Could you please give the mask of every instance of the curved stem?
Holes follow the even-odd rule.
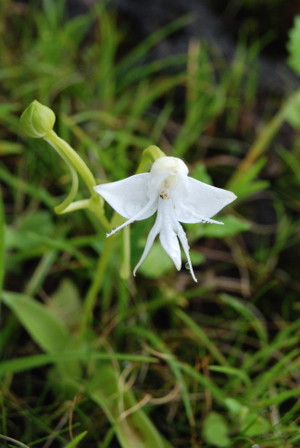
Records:
[[[150,169],[152,165],[158,158],[166,156],[165,155],[165,153],[158,148],[158,147],[154,145],[151,145],[148,147],[143,151],[141,161],[136,171],[136,175],[141,173],[146,172]]]
[[[93,175],[83,160],[69,144],[62,139],[52,130],[47,133],[45,139],[61,156],[63,155],[70,165],[74,168],[88,188],[92,196],[95,194],[93,188],[96,184],[96,182]]]
[[[72,166],[68,163],[67,163],[69,167],[71,176],[71,187],[70,191],[68,195],[61,204],[57,205],[54,209],[57,214],[61,214],[66,213],[66,210],[70,205],[75,197],[78,190],[78,182],[79,184],[77,173]]]

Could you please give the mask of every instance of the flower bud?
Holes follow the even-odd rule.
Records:
[[[54,112],[49,108],[43,105],[35,100],[28,106],[22,114],[20,118],[21,126],[24,133],[28,136],[34,138],[41,138],[45,136],[48,132],[52,130],[56,119]]]

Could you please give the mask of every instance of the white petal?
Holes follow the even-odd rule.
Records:
[[[125,222],[123,223],[118,227],[114,229],[108,234],[106,236],[108,237],[114,234],[123,228],[127,226],[137,220],[143,219],[145,218],[141,218],[141,216],[143,217],[147,216],[148,218],[148,211],[153,209],[153,206],[155,206],[154,209],[155,211],[157,208],[158,197],[153,196],[151,200],[149,200],[147,204],[143,208],[138,211],[136,215],[133,216]]]
[[[224,207],[233,201],[236,197],[236,195],[230,191],[214,187],[189,177],[186,178],[185,187],[187,190],[187,195],[183,201],[181,195],[175,195],[172,197],[175,208],[175,213],[177,217],[178,221],[186,223],[196,223],[201,221],[219,223],[209,219]]]
[[[177,236],[171,226],[165,226],[162,223],[162,227],[159,236],[161,244],[163,248],[173,261],[178,271],[181,269],[181,255],[180,248]]]
[[[150,202],[147,190],[148,190],[148,185],[150,174],[148,173],[141,173],[122,180],[110,183],[98,185],[94,187],[94,190],[106,200],[114,210],[115,210],[122,216],[128,219],[132,218],[144,209],[144,213],[139,215],[135,220],[140,220],[145,219],[153,215],[156,210],[156,205],[153,203],[151,207],[147,208],[144,207]]]
[[[161,223],[161,216],[158,214],[155,222],[153,226],[148,235],[144,251],[138,263],[135,267],[133,273],[134,277],[136,274],[136,272],[147,256],[153,244],[156,237],[160,231]]]
[[[195,212],[195,209],[189,208],[187,206],[180,204],[179,210],[180,210],[180,218],[184,217],[184,220],[182,219],[177,218],[177,220],[186,223],[201,223],[199,222],[222,225],[225,223],[216,220],[205,217]],[[176,216],[178,215],[177,214],[176,210],[178,209],[178,207],[174,209]]]
[[[189,249],[188,241],[186,237],[186,235],[182,227],[178,222],[177,225],[176,232],[180,241],[185,254],[188,262],[190,272],[192,277],[195,282],[199,282],[198,281],[195,276],[194,272],[189,253]]]

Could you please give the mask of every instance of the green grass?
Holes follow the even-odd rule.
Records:
[[[0,142],[1,205],[0,210],[0,285],[3,278],[0,343],[1,351],[0,446],[162,448],[181,447],[284,448],[300,446],[299,417],[299,281],[297,252],[299,248],[299,149],[297,133],[290,127],[288,139],[281,130],[286,117],[283,105],[266,96],[259,119],[249,119],[259,112],[256,65],[260,42],[248,47],[241,43],[230,66],[203,44],[191,43],[188,54],[149,63],[147,56],[152,47],[193,18],[185,16],[128,50],[126,43],[130,31],[124,32],[115,15],[98,5],[86,15],[67,20],[62,2],[44,2],[40,10],[33,1],[21,8],[7,0],[0,6],[1,27],[6,37],[0,44],[1,69]],[[222,214],[226,226],[186,225],[199,284],[195,285],[184,268],[178,274],[158,245],[153,247],[152,263],[145,263],[133,279],[131,266],[139,259],[152,220],[137,222],[121,236],[107,239],[96,217],[85,209],[57,216],[53,209],[68,196],[72,179],[69,171],[57,154],[43,140],[26,138],[20,130],[19,116],[34,98],[52,108],[57,115],[56,132],[77,150],[99,182],[118,180],[133,174],[140,164],[143,150],[154,143],[167,154],[184,158],[193,177],[236,192],[240,198]],[[76,200],[86,199],[89,193],[81,181]]]

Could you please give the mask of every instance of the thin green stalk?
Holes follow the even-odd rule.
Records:
[[[104,245],[103,252],[101,253],[94,273],[92,282],[86,296],[84,300],[81,323],[79,332],[79,336],[80,340],[83,340],[86,333],[88,327],[92,320],[93,312],[97,299],[98,293],[102,286],[103,281],[111,253],[116,240],[116,235],[112,235],[111,237],[106,239]]]
[[[136,171],[136,174],[138,174],[149,171],[149,170],[154,162],[159,158],[165,156],[165,153],[159,149],[156,145],[151,145],[148,147],[143,151],[141,161]]]
[[[125,280],[129,278],[130,272],[130,252],[131,254],[130,245],[130,227],[128,226],[123,229],[122,236],[122,262],[121,266],[120,273],[121,278]]]
[[[2,289],[3,282],[4,276],[5,264],[4,260],[5,250],[5,228],[4,213],[1,189],[0,192],[0,292]]]
[[[32,298],[37,293],[49,271],[51,267],[57,256],[57,250],[50,250],[45,253],[41,259],[27,285],[26,286],[24,293]]]

